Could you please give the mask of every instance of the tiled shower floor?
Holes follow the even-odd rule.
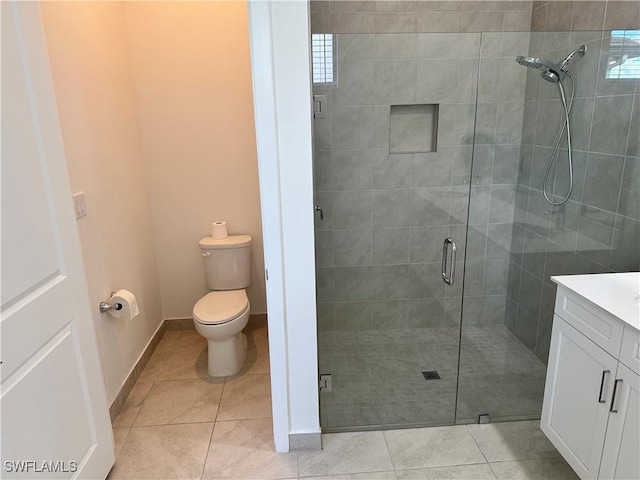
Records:
[[[319,333],[320,373],[330,373],[332,377],[332,392],[321,392],[321,424],[324,429],[361,428],[401,425],[432,425],[477,422],[479,414],[488,413],[493,418],[534,418],[540,416],[546,368],[505,326],[467,327],[463,331],[457,418],[455,413],[458,358],[459,329],[454,327],[355,331],[335,331]],[[442,379],[425,381],[421,371],[437,370]]]

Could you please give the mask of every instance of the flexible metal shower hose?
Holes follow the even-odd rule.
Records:
[[[552,154],[548,164],[543,183],[543,194],[546,201],[553,206],[558,206],[564,204],[568,199],[572,192],[573,186],[573,176],[572,145],[571,140],[570,117],[576,86],[576,82],[572,74],[567,71],[566,76],[570,78],[572,83],[571,91],[571,95],[568,105],[567,103],[564,88],[561,81],[557,83],[560,97],[563,107],[565,115],[565,119],[557,140]],[[569,187],[567,192],[563,199],[558,202],[554,202],[547,191],[547,187],[548,181],[553,165],[557,160],[559,155],[560,145],[565,129],[567,133],[568,160],[569,174]]]

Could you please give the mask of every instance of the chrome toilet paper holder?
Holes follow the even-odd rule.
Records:
[[[111,310],[120,310],[124,307],[123,306],[122,304],[117,302],[113,303],[109,303],[109,301],[105,302],[104,301],[99,303],[99,309],[100,313],[105,313]],[[109,300],[114,296],[116,292],[111,292],[111,294]]]

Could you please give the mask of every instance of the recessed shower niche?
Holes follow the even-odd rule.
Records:
[[[437,139],[439,104],[417,104],[415,105],[391,105],[390,112],[389,152],[398,154],[411,153],[425,153],[437,151]]]

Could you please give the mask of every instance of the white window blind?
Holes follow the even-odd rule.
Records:
[[[335,74],[334,61],[335,57],[334,52],[334,34],[312,34],[312,60],[313,84],[323,84],[334,83],[334,72]]]
[[[609,63],[607,71],[606,78],[613,79],[636,79],[640,78],[640,30],[612,30],[611,35],[609,54]]]

